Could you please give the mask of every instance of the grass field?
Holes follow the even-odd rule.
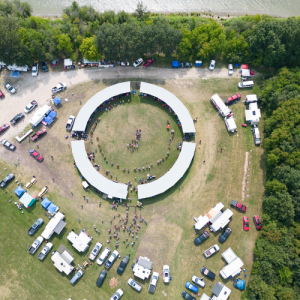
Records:
[[[212,234],[199,248],[194,245],[193,217],[202,215],[221,200],[227,208],[232,198],[241,202],[243,173],[246,151],[250,151],[251,160],[246,195],[247,215],[250,219],[255,214],[261,214],[261,206],[264,188],[265,172],[263,147],[255,147],[250,128],[243,128],[239,125],[244,122],[244,106],[242,102],[232,106],[238,129],[238,134],[232,135],[227,132],[224,122],[217,114],[209,99],[216,92],[224,99],[237,92],[237,79],[184,80],[179,78],[171,81],[150,81],[162,86],[176,95],[188,108],[193,118],[198,117],[196,138],[197,146],[194,161],[182,180],[175,186],[162,195],[143,201],[143,210],[136,212],[147,220],[148,225],[143,224],[137,235],[136,244],[127,248],[123,241],[127,238],[132,241],[131,236],[121,231],[119,252],[121,256],[130,253],[130,262],[123,276],[117,275],[116,270],[120,260],[114,264],[101,288],[97,288],[95,282],[102,268],[95,264],[86,268],[83,278],[73,287],[69,282],[70,276],[61,275],[53,266],[50,255],[42,262],[27,252],[34,239],[43,231],[44,225],[34,237],[28,237],[27,230],[39,216],[48,222],[38,201],[32,208],[21,214],[13,203],[18,198],[12,193],[17,185],[12,181],[6,189],[0,191],[1,204],[0,233],[0,261],[2,268],[0,275],[0,299],[66,299],[70,296],[73,300],[108,299],[118,287],[123,289],[124,293],[123,299],[180,299],[186,281],[191,281],[192,275],[201,276],[200,269],[204,265],[218,275],[213,282],[206,278],[206,287],[199,292],[211,296],[211,288],[217,280],[223,282],[232,289],[231,300],[240,299],[240,291],[233,289],[231,280],[222,280],[218,273],[225,265],[220,254],[230,246],[245,263],[246,274],[250,275],[253,259],[253,250],[257,233],[251,220],[249,233],[242,230],[242,213],[235,211],[230,224],[233,232],[229,238],[220,248],[220,252],[205,261],[202,252],[217,242],[219,234]],[[84,103],[94,94],[113,82],[109,81],[97,82],[93,81],[69,88],[62,98],[68,98],[58,110],[58,118],[41,140],[34,144],[45,157],[45,161],[39,165],[27,152],[34,146],[26,140],[18,146],[15,154],[1,148],[0,174],[1,178],[14,171],[18,180],[26,184],[34,174],[37,178],[37,184],[28,191],[35,196],[46,184],[49,188],[48,198],[60,207],[60,212],[65,212],[67,225],[60,236],[54,235],[50,240],[54,245],[54,250],[63,244],[74,254],[74,266],[84,263],[95,243],[100,241],[105,248],[108,237],[108,229],[120,224],[117,215],[125,216],[126,210],[120,205],[117,211],[111,211],[111,201],[103,200],[91,190],[90,195],[83,191],[80,176],[73,163],[69,139],[65,139],[65,126],[68,116],[72,114],[76,116],[80,108],[80,100]],[[108,160],[130,168],[141,167],[153,162],[155,175],[160,176],[169,169],[177,151],[174,146],[181,135],[176,126],[175,141],[171,142],[170,159],[159,167],[155,166],[157,160],[168,151],[168,141],[170,134],[165,128],[167,119],[174,122],[165,110],[148,100],[134,96],[129,104],[125,104],[102,116],[97,128],[101,144]],[[149,280],[142,282],[143,290],[140,295],[127,285],[127,280],[134,277],[130,266],[140,255],[149,257],[153,262],[153,270],[159,272],[161,277],[154,295],[148,293]],[[94,237],[88,252],[82,254],[76,253],[65,237],[72,228],[76,233],[87,227],[87,232]],[[142,136],[138,152],[130,153],[125,146],[134,135],[136,128],[142,128]],[[121,181],[133,181],[135,176],[132,172],[125,174],[113,167],[113,174]],[[172,278],[170,284],[165,285],[162,280],[162,268],[163,264],[169,264]],[[105,172],[106,167],[100,153],[96,153],[96,158],[101,166],[101,172]],[[112,276],[118,279],[118,286],[114,289],[109,288],[109,280]],[[129,219],[133,218],[135,212],[133,206],[129,210]],[[241,91],[243,98],[254,91]],[[83,195],[89,196],[89,203],[83,202]],[[100,231],[100,235],[96,233],[93,228],[94,223]],[[94,146],[87,142],[85,147],[92,150]],[[16,157],[20,158],[20,165],[15,167]],[[108,245],[114,250],[115,240]],[[263,128],[263,119],[258,127]],[[52,162],[50,155],[55,158]],[[202,143],[199,149],[200,138]],[[100,199],[102,204],[98,205]]]

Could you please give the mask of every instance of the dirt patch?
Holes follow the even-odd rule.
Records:
[[[114,277],[110,279],[112,280],[109,281],[109,285],[111,289],[112,289],[116,288],[118,284],[118,280]]]

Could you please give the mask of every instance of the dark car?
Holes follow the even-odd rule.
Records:
[[[18,123],[20,120],[21,122],[21,118],[22,119],[26,116],[22,113],[17,114],[11,121],[10,121],[12,125],[14,125]]]
[[[107,272],[104,270],[102,270],[96,282],[96,284],[98,287],[101,286],[107,275]]]
[[[0,185],[2,188],[6,186],[6,184],[13,179],[14,179],[15,175],[12,173],[11,173],[5,177],[0,183]]]
[[[184,299],[189,300],[196,300],[196,298],[192,296],[188,293],[185,291],[183,291],[181,295]]]
[[[229,228],[226,228],[224,232],[222,232],[224,233],[220,235],[219,239],[218,239],[220,243],[222,243],[226,241],[226,240],[232,232],[232,229],[228,227]]]
[[[129,257],[128,256],[124,256],[122,259],[122,260],[117,270],[117,272],[119,275],[123,274],[124,271],[129,261]]]
[[[201,243],[206,239],[209,237],[209,233],[206,231],[204,232],[200,235],[194,240],[195,245],[199,245]]]
[[[30,228],[28,231],[28,234],[31,236],[41,227],[44,222],[45,221],[41,218],[39,218]]]
[[[203,275],[205,275],[210,278],[214,280],[216,275],[208,269],[204,267],[202,267],[201,270],[200,270]]]
[[[258,215],[254,215],[253,218],[254,223],[257,230],[261,230],[262,229],[262,225],[260,219]]]
[[[47,62],[46,64],[46,62],[42,62],[42,68],[43,72],[48,72]]]
[[[4,133],[10,126],[10,125],[6,123],[7,124],[2,125],[0,128],[0,134]]]
[[[181,63],[178,65],[182,68],[191,68],[192,67],[192,63],[186,62],[185,63]]]

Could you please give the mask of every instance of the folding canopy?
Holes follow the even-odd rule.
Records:
[[[52,205],[52,202],[47,198],[45,198],[41,203],[42,207],[45,209],[47,209],[48,208],[51,203]]]
[[[58,97],[57,97],[53,99],[54,104],[56,105],[60,103],[61,101],[62,100]]]
[[[51,111],[48,116],[53,119],[57,116],[57,113],[55,111]]]
[[[16,191],[14,191],[16,195],[20,198],[22,197],[22,195],[27,191],[23,189],[23,188],[19,186],[14,190]]]
[[[48,207],[47,209],[49,213],[54,214],[58,209],[58,208],[55,204],[51,203]]]
[[[48,117],[44,118],[44,122],[46,122],[49,126],[53,121],[53,119],[51,117],[47,116]]]

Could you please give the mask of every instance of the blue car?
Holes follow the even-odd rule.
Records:
[[[186,282],[185,287],[195,293],[198,293],[198,287],[197,287],[189,282]]]

